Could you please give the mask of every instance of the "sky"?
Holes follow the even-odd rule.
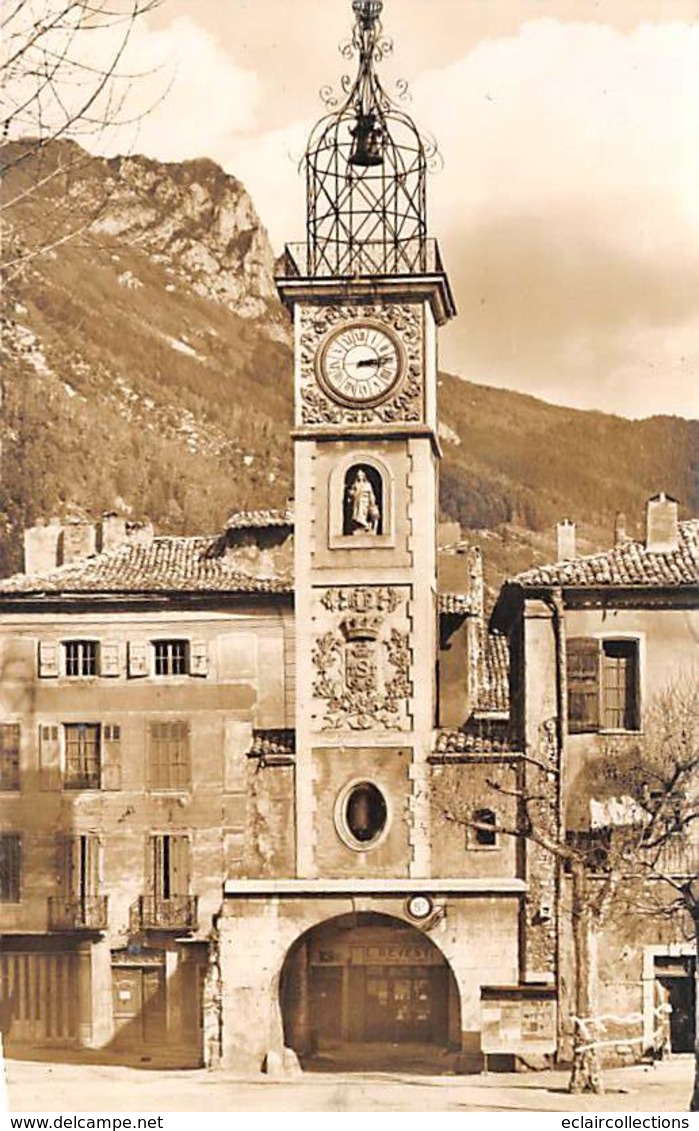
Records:
[[[438,141],[444,165],[429,183],[430,232],[438,237],[460,316],[440,334],[440,365],[472,381],[523,391],[554,402],[637,417],[656,413],[699,414],[699,0],[385,0],[382,25],[394,42],[394,54],[380,65],[384,86],[408,79],[413,118]],[[209,156],[245,183],[276,249],[303,237],[304,199],[298,165],[311,125],[324,111],[318,90],[352,69],[336,49],[352,28],[351,0],[167,0],[140,25],[130,46],[131,58],[147,74],[138,82],[138,98],[160,100],[129,140],[122,133],[111,148],[132,148],[164,161]]]

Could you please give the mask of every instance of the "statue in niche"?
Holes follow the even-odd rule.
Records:
[[[346,477],[344,528],[344,534],[357,535],[367,534],[374,535],[381,533],[382,512],[381,514],[382,490],[381,476],[375,470],[364,466],[350,468]]]

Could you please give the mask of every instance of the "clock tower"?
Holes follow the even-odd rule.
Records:
[[[455,314],[453,299],[435,241],[427,237],[425,178],[436,151],[400,106],[387,95],[376,69],[391,47],[381,29],[382,0],[353,0],[354,29],[343,55],[357,60],[357,77],[343,79],[341,100],[327,94],[328,112],[312,131],[305,158],[307,186],[307,240],[287,247],[279,294],[294,318],[295,382],[296,867],[299,879],[426,879],[431,876],[428,759],[435,727],[437,632],[436,534],[440,448],[437,433],[437,330]]]

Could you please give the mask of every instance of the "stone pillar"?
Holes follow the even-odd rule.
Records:
[[[90,946],[90,971],[92,1011],[90,1048],[101,1048],[109,1044],[114,1034],[112,990],[111,950],[108,938],[103,938]]]
[[[311,1051],[310,1007],[310,978],[308,946],[305,942],[297,950],[287,970],[288,983],[285,987],[284,1004],[289,1011],[290,1029],[287,1043],[298,1053],[302,1055]]]
[[[280,972],[288,946],[297,931],[291,923],[288,931],[283,931],[278,914],[277,900],[272,896],[258,901],[227,899],[219,922],[223,1028],[222,1047],[222,1066],[238,1072],[259,1072],[269,1051],[281,1054],[284,1046],[281,1013],[278,997]]]

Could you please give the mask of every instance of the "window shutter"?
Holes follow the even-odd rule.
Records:
[[[209,670],[208,641],[193,641],[190,646],[190,674],[194,676],[207,677]]]
[[[156,834],[149,837],[149,877],[148,881],[149,891],[155,898],[163,898],[166,887],[164,873],[163,835]]]
[[[138,641],[137,642],[131,641],[128,647],[128,656],[129,660],[128,669],[128,673],[130,677],[146,677],[149,673],[149,646],[146,642]]]
[[[121,726],[114,724],[105,724],[102,729],[103,738],[101,756],[101,789],[106,790],[121,790]]]
[[[599,730],[599,642],[593,638],[578,637],[569,639],[566,644],[567,663],[568,711],[568,729],[570,733],[584,733]]]
[[[122,669],[121,652],[121,644],[117,641],[106,641],[100,645],[100,675],[104,677],[118,677],[121,673]]]
[[[93,833],[84,835],[84,858],[83,863],[84,869],[83,886],[85,895],[90,898],[98,896],[100,891],[100,844],[99,837]]]
[[[173,896],[183,896],[189,894],[190,886],[189,864],[190,852],[189,837],[177,835],[170,838],[170,891]]]
[[[74,867],[73,862],[73,838],[66,836],[59,836],[56,841],[56,856],[58,889],[62,897],[70,898],[74,891],[73,884]]]
[[[40,775],[40,789],[45,790],[61,789],[62,785],[60,732],[58,724],[41,724],[39,728],[39,753]]]
[[[20,790],[20,724],[0,724],[0,790]]]
[[[59,646],[56,642],[43,641],[39,641],[39,674],[41,678],[57,678],[59,675]]]

